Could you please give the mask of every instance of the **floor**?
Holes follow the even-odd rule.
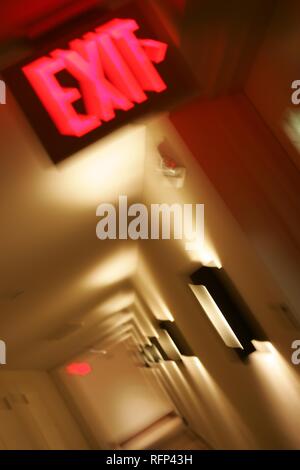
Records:
[[[210,448],[201,438],[197,436],[187,427],[179,416],[174,414],[164,417],[136,436],[121,445],[119,449],[130,450],[150,449],[165,450],[209,450]]]

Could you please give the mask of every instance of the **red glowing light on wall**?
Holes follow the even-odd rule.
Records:
[[[168,87],[152,63],[161,63],[166,58],[167,44],[159,41],[148,39],[138,39],[134,33],[140,28],[134,19],[114,19],[79,38],[69,42],[69,49],[57,49],[23,67],[22,70],[59,131],[63,135],[80,137],[90,132],[103,124],[114,119],[116,110],[128,111],[138,104],[148,100],[146,92],[162,93]],[[78,88],[62,87],[56,74],[66,70],[78,83]],[[84,103],[86,114],[80,114],[72,105],[82,97]]]
[[[87,375],[90,373],[91,373],[92,369],[89,363],[83,362],[81,363],[73,363],[69,364],[66,368],[66,372],[70,375],[86,376]]]

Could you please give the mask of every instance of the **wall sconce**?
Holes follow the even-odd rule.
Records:
[[[147,355],[144,350],[140,350],[141,363],[142,367],[150,368],[152,364],[153,361],[149,359]]]
[[[178,349],[170,336],[167,331],[161,330],[159,332],[159,337],[152,337],[150,338],[152,343],[156,348],[159,352],[163,360],[170,361],[181,361],[181,355]]]
[[[149,345],[146,345],[144,346],[144,350],[149,358],[151,358],[151,361],[157,363],[161,360],[163,359],[157,347],[153,344]]]
[[[248,321],[250,313],[248,308],[240,298],[237,293],[233,292],[233,286],[230,285],[223,269],[203,266],[191,275],[192,284],[188,284],[213,325],[227,346],[236,349],[241,356],[245,356],[255,351],[254,340],[261,341],[267,340],[259,328]]]
[[[160,329],[159,334],[159,338],[151,338],[152,341],[159,343],[160,347],[163,351],[163,356],[165,360],[182,361],[181,356],[195,356],[193,351],[187,342],[179,329],[174,321],[164,320],[159,322]]]
[[[151,343],[150,345],[148,344],[141,346],[139,346],[139,353],[140,353],[143,364],[146,367],[151,367],[156,363],[160,362],[163,358],[158,349],[155,345]]]
[[[141,350],[142,357],[145,365],[149,367],[154,361],[154,359],[152,355],[151,351],[149,351],[147,347],[142,347]]]

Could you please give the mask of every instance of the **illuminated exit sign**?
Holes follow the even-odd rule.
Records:
[[[57,49],[23,67],[22,70],[60,133],[66,135],[81,137],[116,117],[116,110],[128,111],[148,99],[146,92],[163,92],[168,87],[153,64],[162,62],[165,58],[168,44],[151,39],[139,39],[134,33],[140,28],[134,19],[115,19],[86,34],[81,38],[70,41],[68,49]],[[63,87],[55,75],[62,71],[66,71],[79,82],[77,87]],[[83,114],[76,111],[72,104],[82,98],[87,112]]]
[[[127,11],[123,11],[120,16],[95,23],[89,27],[76,29],[61,40],[56,40],[50,45],[26,60],[4,71],[4,76],[13,93],[32,124],[53,161],[58,162],[119,127],[144,114],[167,109],[191,90],[191,79],[182,64],[179,56],[167,40],[155,37],[143,16],[136,10],[129,16]]]

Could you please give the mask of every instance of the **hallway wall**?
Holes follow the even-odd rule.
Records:
[[[283,293],[275,281],[226,205],[172,125],[166,120],[159,120],[149,129],[144,189],[144,196],[148,203],[205,203],[205,221],[206,253],[185,251],[182,240],[147,240],[140,242],[141,256],[139,267],[135,280],[136,287],[158,319],[167,319],[172,316],[200,360],[185,359],[185,368],[178,370],[176,364],[166,364],[169,375],[178,386],[180,394],[188,404],[188,393],[182,392],[182,374],[187,377],[189,385],[196,396],[196,411],[186,416],[195,430],[213,447],[218,449],[277,448],[298,448],[300,444],[298,424],[300,419],[299,388],[299,370],[291,364],[291,343],[297,336],[297,331],[286,318],[271,308],[282,300]],[[247,363],[242,362],[233,351],[226,347],[210,323],[188,286],[190,274],[201,265],[201,259],[208,256],[209,252],[214,253],[221,261],[224,268],[250,307],[256,319],[265,331],[274,347],[271,353],[254,353]],[[170,144],[176,161],[187,169],[184,188],[175,189],[159,170],[159,155],[156,148],[165,138]],[[200,155],[209,159],[210,146],[206,141],[204,154],[201,147],[197,148]],[[207,125],[211,126],[211,139],[215,123],[210,119]],[[220,145],[216,139],[211,141],[211,147]],[[289,393],[288,404],[283,398]],[[236,189],[232,186],[233,196]],[[220,148],[219,156],[223,155]],[[231,167],[227,167],[228,174]]]
[[[245,84],[245,92],[266,123],[288,153],[298,170],[300,169],[299,137],[299,128],[297,134],[298,146],[293,146],[285,131],[288,110],[299,114],[299,105],[292,104],[292,83],[300,78],[299,72],[300,62],[299,58],[300,42],[300,5],[298,0],[290,0],[286,2],[278,1],[272,20],[266,32],[264,40],[259,50]]]
[[[257,254],[281,288],[281,302],[286,303],[300,324],[300,293],[297,280],[300,276],[300,243],[299,224],[300,212],[299,191],[300,177],[293,163],[244,94],[238,94],[210,101],[196,100],[171,113],[171,121],[216,190],[239,224]]]
[[[57,449],[88,449],[88,445],[85,439],[48,374],[41,371],[0,371],[0,448],[7,449],[32,449],[36,450]]]
[[[106,356],[87,354],[81,360],[87,361],[91,364],[92,372],[84,377],[68,375],[63,366],[55,371],[55,376],[64,387],[66,399],[72,401],[77,412],[88,427],[93,440],[99,448],[113,448],[137,434],[173,410],[173,405],[157,386],[151,376],[144,376],[142,368],[136,366],[124,345],[120,344],[110,350]]]

